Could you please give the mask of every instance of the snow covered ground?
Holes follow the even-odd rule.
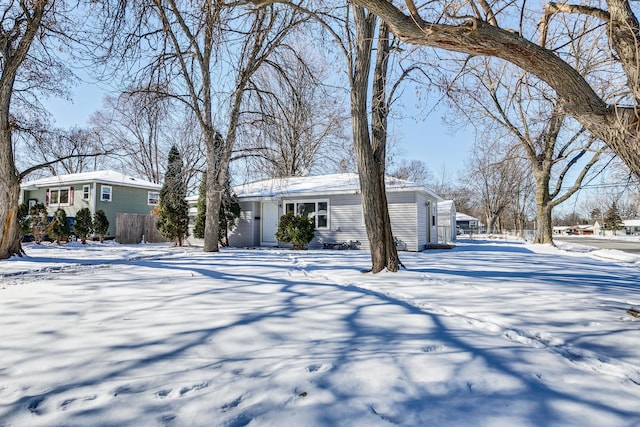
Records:
[[[398,273],[362,274],[360,270],[369,266],[369,253],[360,251],[225,250],[217,254],[204,254],[200,248],[174,248],[164,245],[71,244],[64,246],[25,246],[29,257],[0,261],[0,426],[636,426],[640,425],[640,319],[633,316],[640,307],[640,258],[563,243],[560,249],[508,241],[460,241],[455,249],[400,254],[407,269]]]

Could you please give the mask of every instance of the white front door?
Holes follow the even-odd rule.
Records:
[[[279,218],[278,215],[278,202],[262,202],[261,207],[262,212],[261,213],[261,245],[277,245],[277,241],[275,235],[277,231]]]

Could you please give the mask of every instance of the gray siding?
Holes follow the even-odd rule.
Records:
[[[260,212],[255,210],[255,205],[259,208],[259,204],[255,202],[240,202],[240,216],[237,225],[229,236],[229,245],[233,247],[249,247],[259,245],[259,238],[256,243],[255,227],[259,229],[259,221],[254,218],[260,217]]]
[[[362,210],[360,195],[351,194],[345,195],[334,195],[329,197],[330,221],[328,230],[316,230],[316,237],[312,243],[313,247],[322,247],[323,243],[340,243],[338,242],[360,241],[360,249],[368,249],[369,247]]]
[[[416,196],[416,192],[396,192],[387,194],[389,213],[392,225],[393,235],[397,242],[397,250],[418,251],[417,223]]]

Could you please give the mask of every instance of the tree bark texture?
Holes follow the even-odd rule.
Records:
[[[536,231],[534,239],[534,243],[541,244],[553,244],[552,235],[552,209],[551,198],[549,193],[550,173],[550,168],[536,168],[534,172],[536,187],[535,195],[536,199],[536,209],[537,213],[536,220]]]

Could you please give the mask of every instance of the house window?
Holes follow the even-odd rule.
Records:
[[[299,216],[306,216],[315,220],[315,227],[318,229],[327,229],[329,226],[329,205],[328,201],[291,201],[285,203],[285,213],[291,212]]]
[[[70,204],[70,196],[71,192],[70,187],[62,187],[58,188],[52,188],[47,190],[48,194],[48,205],[69,206]]]
[[[111,202],[112,200],[112,187],[110,186],[102,185],[101,188],[101,201]]]
[[[152,191],[148,192],[148,205],[153,206],[157,206],[159,203],[159,192],[150,192]]]
[[[90,198],[90,185],[85,185],[83,186],[82,195],[82,199],[85,200],[89,200]]]

